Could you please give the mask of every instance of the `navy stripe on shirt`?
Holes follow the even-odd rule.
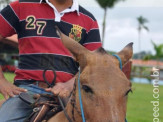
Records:
[[[26,26],[27,22],[25,20],[21,21],[20,22],[21,30],[18,36],[20,36],[17,38],[21,38],[33,36],[42,36],[51,37],[55,37],[59,38],[59,37],[56,33],[56,29],[55,28],[56,22],[53,20],[46,20],[42,19],[38,19],[36,20],[42,21],[46,21],[46,25],[43,31],[42,35],[38,35],[37,33],[37,29],[26,29]]]
[[[1,14],[10,25],[14,28],[17,33],[19,33],[19,26],[20,28],[19,23],[19,19],[11,7],[11,6],[8,5],[8,6],[1,11]]]
[[[90,30],[87,35],[86,40],[82,43],[84,44],[85,43],[98,42],[99,42],[100,39],[101,41],[99,33],[99,29],[92,29],[94,30]]]
[[[28,55],[20,55],[19,60],[19,69],[34,70],[44,70],[45,68],[52,67],[57,71],[61,71],[73,74],[76,74],[78,70],[78,63],[76,62],[70,57],[60,55],[48,54],[28,54],[30,55],[26,54]]]
[[[20,3],[29,3],[27,2],[32,3],[40,3],[40,0],[19,0]],[[45,0],[43,0],[41,1],[45,3]]]
[[[95,17],[88,11],[81,6],[79,6],[79,12],[80,12],[85,15],[89,17],[93,20],[96,21]]]
[[[69,32],[70,33],[73,26],[72,24],[61,21],[62,22],[56,22],[52,19],[37,19],[38,22],[38,20],[41,21],[45,21],[46,23],[46,25],[43,31],[42,35],[38,35],[37,33],[37,29],[25,29],[26,25],[26,21],[24,20],[20,21],[21,30],[18,36],[20,36],[17,38],[21,39],[19,38],[33,37],[37,36],[37,37],[41,36],[40,37],[44,36],[45,37],[54,37],[58,38],[60,37],[56,34],[56,30],[55,26],[57,25],[60,29],[65,35],[69,36]],[[84,38],[86,34],[86,30],[83,28],[82,30],[81,39],[79,43],[82,44],[84,43],[85,38]],[[97,38],[96,40],[98,41]]]

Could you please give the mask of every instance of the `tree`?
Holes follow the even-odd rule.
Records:
[[[4,7],[8,4],[13,0],[0,0],[0,10],[4,8]]]
[[[152,41],[151,42],[155,51],[155,55],[148,55],[144,57],[144,60],[148,60],[152,59],[157,60],[158,63],[160,59],[161,60],[163,57],[163,44],[157,45]]]
[[[102,35],[102,44],[104,44],[105,31],[106,23],[107,9],[109,8],[113,8],[116,3],[120,1],[125,1],[123,0],[96,0],[98,3],[104,10],[103,24]]]
[[[149,31],[148,27],[144,25],[144,24],[148,22],[149,21],[145,18],[141,16],[137,18],[138,24],[138,48],[140,53],[141,51],[141,31],[144,29],[148,31]],[[140,59],[140,56],[139,57]]]

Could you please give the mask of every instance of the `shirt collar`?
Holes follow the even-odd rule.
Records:
[[[69,8],[70,11],[68,12],[77,11],[77,14],[80,15],[79,9],[79,5],[77,0],[73,0],[73,4],[72,4],[71,8]],[[46,3],[46,0],[40,0],[40,5],[42,3]],[[65,11],[64,9],[63,13]]]
[[[44,0],[40,0],[40,4],[41,3],[47,2]]]

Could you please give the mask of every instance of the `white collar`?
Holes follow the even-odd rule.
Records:
[[[77,11],[77,14],[80,15],[79,9],[79,5],[77,0],[73,0],[73,4],[72,4],[71,8],[68,8],[64,10],[61,12],[59,13],[64,13],[62,14],[70,12]],[[56,8],[54,8],[56,7],[52,5],[49,1],[50,0],[45,0],[47,4],[49,4],[54,10],[58,12]],[[40,3],[44,2],[42,1],[44,0],[40,0]]]

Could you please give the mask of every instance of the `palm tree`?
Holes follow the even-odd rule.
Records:
[[[103,24],[102,35],[102,44],[104,45],[105,29],[106,25],[107,8],[108,9],[109,8],[113,8],[116,3],[120,1],[125,1],[123,0],[96,0],[98,3],[104,10]]]
[[[142,29],[144,29],[148,31],[149,31],[148,27],[144,25],[144,24],[148,22],[149,21],[145,18],[141,16],[137,18],[138,24],[138,44],[139,54],[141,51],[141,33]],[[141,53],[139,56],[139,60],[141,57]]]
[[[152,41],[151,42],[155,51],[155,55],[148,55],[144,57],[144,60],[148,60],[153,59],[158,61],[156,62],[159,62],[159,60],[163,59],[163,44],[157,45]],[[158,65],[158,63],[156,64]]]
[[[158,60],[162,58],[163,58],[163,44],[157,45],[152,41],[153,47],[154,45],[154,49],[156,53],[155,55],[157,61]]]

